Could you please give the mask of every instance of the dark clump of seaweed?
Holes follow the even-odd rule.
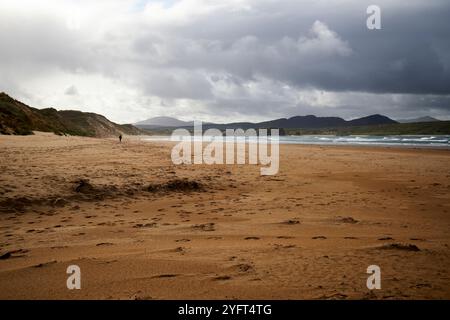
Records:
[[[164,183],[156,184],[150,184],[147,188],[147,192],[190,192],[201,191],[204,189],[203,185],[199,182],[191,180],[185,179],[175,179]]]

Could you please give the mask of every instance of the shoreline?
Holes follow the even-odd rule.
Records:
[[[418,150],[433,150],[450,151],[450,146],[422,145],[394,144],[365,144],[363,143],[359,144],[315,143],[288,143],[280,142],[280,146],[294,146],[317,147],[357,148],[363,147],[361,148],[385,149],[383,148],[396,150],[397,149],[401,150],[405,149]],[[49,132],[43,132],[35,131],[35,135],[4,135],[0,134],[0,141],[7,143],[12,140],[8,138],[14,137],[14,139],[19,139],[27,137],[58,137],[72,139],[83,139],[95,141],[100,140],[111,141],[113,142],[117,140],[115,137],[106,138],[102,137],[66,136],[59,136]],[[131,142],[135,143],[137,142],[163,144],[175,144],[181,141],[159,140],[155,139],[149,140],[145,140],[146,137],[153,137],[150,135],[123,135],[123,143]],[[170,140],[170,136],[160,136],[162,137],[166,137]],[[209,143],[207,140],[202,143]],[[433,137],[438,135],[429,135]],[[239,144],[243,142],[235,142]],[[247,145],[250,142],[246,141]]]
[[[377,147],[408,148],[415,148],[438,149],[445,149],[450,150],[450,144],[445,144],[443,143],[437,144],[428,143],[430,144],[422,143],[424,144],[416,143],[394,143],[372,142],[318,142],[288,141],[284,140],[280,137],[279,145],[295,145],[318,146],[360,146],[364,147],[369,146]],[[141,141],[152,142],[179,142],[182,140],[170,141],[171,136],[150,136],[143,135],[144,138],[140,138]],[[326,137],[323,135],[314,135],[314,137]],[[326,136],[327,137],[332,137],[341,138],[341,136]],[[255,143],[252,141],[245,141],[245,143]],[[293,136],[296,137],[310,137],[309,136]],[[356,137],[364,137],[364,135],[357,135]],[[438,135],[428,135],[433,137],[440,136]],[[210,141],[203,141],[204,143],[208,143]],[[236,143],[243,143],[241,140]],[[342,136],[343,138],[352,136]],[[409,135],[404,137],[410,137]],[[223,141],[224,144],[227,141]]]

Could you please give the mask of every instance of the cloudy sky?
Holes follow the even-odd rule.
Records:
[[[450,1],[446,0],[337,0],[333,1],[309,0],[112,0],[108,1],[70,0],[0,0],[0,90],[34,107],[54,107],[58,109],[73,109],[100,113],[119,123],[129,123],[156,116],[173,116],[184,120],[197,119],[220,122],[237,121],[254,121],[308,114],[339,116],[347,119],[378,113],[395,118],[409,118],[426,115],[450,120]],[[368,30],[366,8],[374,3],[381,8],[381,30]]]

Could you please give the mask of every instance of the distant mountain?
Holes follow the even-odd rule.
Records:
[[[398,122],[396,121],[395,121],[385,116],[377,114],[369,116],[368,116],[348,121],[346,125],[355,126],[368,126],[375,125],[390,124],[394,124]]]
[[[179,120],[175,118],[169,117],[155,117],[146,120],[135,123],[134,125],[142,127],[182,127],[193,126],[193,121],[187,122]]]
[[[296,116],[289,118],[283,118],[267,121],[255,123],[249,122],[238,122],[221,124],[209,123],[203,123],[203,129],[216,128],[221,130],[228,129],[236,129],[240,128],[245,130],[251,128],[278,128],[283,129],[296,128],[311,129],[328,128],[354,126],[367,126],[374,125],[393,124],[397,122],[385,116],[378,114],[348,121],[338,117],[318,117],[313,115],[301,116]],[[158,121],[146,122],[153,119],[151,119],[134,124],[140,128],[147,129],[190,127],[193,127],[193,122],[186,122],[171,118],[161,117],[165,121],[159,121],[159,118],[152,118],[158,120]]]
[[[422,117],[410,119],[402,119],[396,120],[400,123],[414,123],[431,122],[435,122],[442,121],[435,118],[428,116],[424,116],[426,117]]]
[[[134,135],[142,133],[139,129],[131,125],[120,125],[112,122],[103,116],[98,114],[67,110],[61,111],[52,108],[42,109],[38,109],[30,107],[19,101],[12,98],[5,93],[0,93],[0,134],[16,134],[23,135],[32,134],[32,131],[36,131],[53,132],[57,134],[66,134],[82,136],[100,137],[117,136],[120,134],[125,134]]]
[[[285,118],[257,123],[257,127],[278,128],[313,128],[332,127],[345,125],[347,123],[344,119],[337,117],[317,117],[313,115],[308,115],[306,116],[296,116],[286,119]]]

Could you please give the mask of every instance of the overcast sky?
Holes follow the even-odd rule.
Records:
[[[308,114],[338,116],[348,119],[378,113],[395,118],[409,118],[427,115],[450,120],[450,0],[335,0],[183,0],[151,1],[29,0],[0,0],[0,90],[34,107],[51,107],[96,112],[120,123],[129,123],[156,116],[173,116],[183,120],[198,119],[217,122],[254,121]],[[366,26],[366,8],[374,3],[381,8],[381,30],[369,30]]]

